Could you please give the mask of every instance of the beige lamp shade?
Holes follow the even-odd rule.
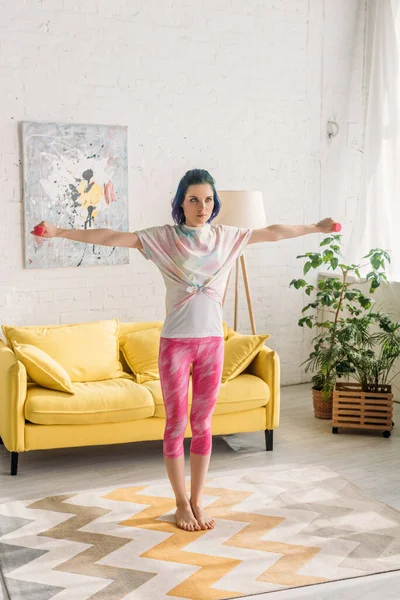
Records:
[[[262,195],[261,191],[222,190],[217,192],[221,202],[221,210],[217,217],[213,220],[213,224],[220,224],[251,229],[256,229],[266,227],[267,223]]]

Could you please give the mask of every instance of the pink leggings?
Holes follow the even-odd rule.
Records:
[[[190,422],[192,432],[191,453],[202,455],[210,454],[212,445],[211,426],[212,415],[216,403],[222,374],[224,351],[224,339],[220,337],[206,337],[204,338],[161,338],[159,356],[158,360],[161,386],[166,413],[166,425],[164,434],[163,453],[167,458],[176,458],[184,454],[183,439],[188,420],[188,392],[190,372],[190,366],[193,362],[192,384],[193,388]]]

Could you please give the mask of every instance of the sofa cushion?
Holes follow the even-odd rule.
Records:
[[[146,330],[158,327],[161,329],[163,325],[163,321],[156,321],[154,322],[123,322],[119,324],[119,336],[121,337],[130,333]]]
[[[147,418],[154,416],[154,404],[152,396],[148,389],[130,379],[124,378],[94,382],[78,383],[72,383],[74,395],[49,390],[30,384],[28,390],[25,405],[25,418],[32,423],[47,425],[83,425],[124,422]]]
[[[140,331],[157,327],[162,327],[163,323],[162,321],[157,321],[155,322],[129,322],[119,323],[119,338],[120,338],[130,333]],[[129,374],[133,374],[120,348],[120,355],[119,359],[122,365],[123,371]]]
[[[246,369],[258,353],[270,335],[242,335],[237,333],[226,339],[224,346],[224,362],[221,380],[224,383],[236,377]]]
[[[13,349],[17,359],[21,361],[25,367],[28,375],[32,381],[45,388],[52,389],[58,391],[74,394],[70,377],[63,367],[56,361],[41,349],[29,344],[18,344],[14,341]]]
[[[137,383],[144,383],[152,380],[159,379],[158,361],[161,327],[158,326],[153,328],[129,333],[120,338],[120,348],[123,354],[125,360],[135,376]]]
[[[224,320],[223,323],[223,327],[224,339],[225,341],[231,337],[236,334],[236,331],[229,326]]]
[[[268,385],[260,378],[250,374],[244,373],[232,380],[221,384],[216,406],[214,412],[217,415],[241,412],[265,406],[268,402],[270,398],[270,390]],[[152,392],[155,405],[155,417],[166,418],[165,409],[162,396],[160,381],[148,381],[143,385]],[[192,402],[192,380],[190,377],[189,386],[189,406]]]
[[[19,344],[30,344],[39,348],[45,352],[64,367],[73,382],[99,381],[124,376],[119,358],[118,319],[78,324],[54,326],[33,326],[19,327],[3,326],[4,333],[10,346],[15,342]]]

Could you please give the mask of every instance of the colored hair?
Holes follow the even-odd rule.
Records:
[[[207,222],[209,223],[219,214],[221,207],[221,202],[215,188],[215,181],[208,171],[201,169],[192,169],[194,170],[187,171],[180,181],[175,196],[172,201],[172,217],[175,223],[179,225],[185,223],[185,216],[182,206],[187,190],[191,185],[204,184],[209,184],[212,188],[214,196],[214,206],[212,214]]]

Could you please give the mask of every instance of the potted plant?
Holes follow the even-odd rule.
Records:
[[[333,410],[332,429],[333,433],[338,433],[338,427],[381,430],[385,438],[390,436],[393,423],[392,419],[393,411],[393,397],[390,382],[392,378],[395,361],[400,357],[400,323],[393,322],[386,314],[371,311],[357,322],[359,334],[355,344],[349,343],[347,349],[347,354],[353,366],[352,382],[337,382],[333,394]]]
[[[305,362],[307,372],[314,372],[312,379],[312,387],[315,416],[321,418],[332,418],[333,393],[337,380],[345,376],[360,374],[361,363],[354,361],[356,348],[368,347],[371,326],[376,323],[376,313],[371,312],[372,300],[358,288],[356,278],[361,279],[360,269],[367,266],[369,271],[365,279],[369,285],[369,291],[372,295],[387,278],[385,261],[390,262],[388,253],[380,249],[373,249],[364,257],[366,261],[363,265],[349,264],[342,263],[341,246],[341,235],[332,234],[320,242],[320,252],[309,252],[296,258],[304,260],[303,272],[305,276],[310,271],[325,267],[334,273],[333,277],[327,276],[319,279],[316,287],[303,279],[293,279],[289,286],[303,290],[310,300],[302,310],[303,315],[298,324],[302,327],[316,328],[318,332],[313,341],[313,350]]]

